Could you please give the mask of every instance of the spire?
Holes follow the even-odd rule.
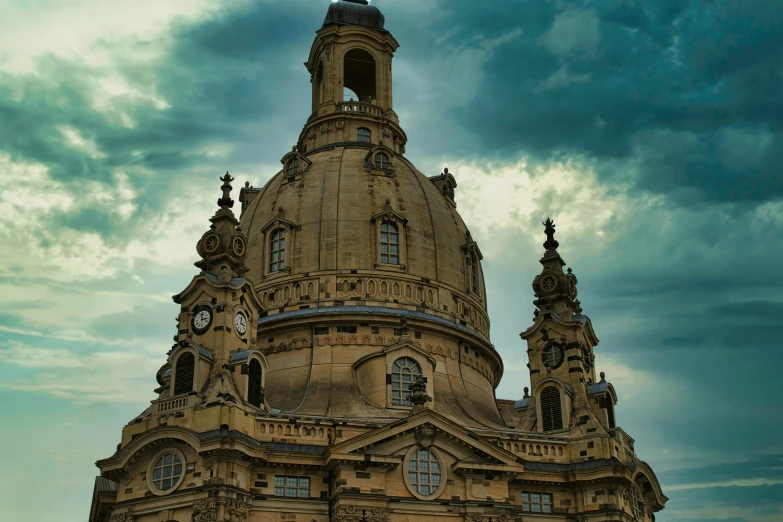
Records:
[[[548,217],[546,221],[542,223],[545,227],[545,233],[547,237],[546,241],[543,245],[547,251],[551,250],[555,250],[559,247],[559,242],[554,239],[555,225],[553,221]]]
[[[546,251],[540,261],[543,266],[542,273],[533,279],[533,289],[537,298],[534,303],[542,313],[553,311],[569,318],[582,312],[579,303],[575,300],[577,293],[577,279],[570,268],[564,273],[565,262],[557,251],[559,243],[554,236],[556,227],[554,222],[549,216],[543,224],[545,228],[546,240],[543,244]]]
[[[232,188],[231,183],[234,179],[227,171],[224,176],[219,178],[223,183],[221,187],[222,195],[217,201],[219,208],[210,220],[212,224],[209,231],[204,234],[197,244],[197,251],[202,258],[194,264],[205,272],[214,276],[221,282],[226,283],[237,277],[241,277],[248,270],[244,265],[247,241],[239,226],[239,222],[231,209],[235,201],[231,197]]]
[[[222,209],[229,209],[233,207],[234,203],[230,196],[232,189],[231,182],[235,179],[230,176],[229,172],[227,171],[224,177],[219,178],[223,183],[221,189],[223,193],[222,198],[218,199],[217,204]]]

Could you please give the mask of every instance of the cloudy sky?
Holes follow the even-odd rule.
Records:
[[[783,520],[783,406],[778,385],[783,359],[779,329],[783,312],[783,244],[783,8],[774,0],[376,0],[401,47],[395,59],[395,108],[409,137],[408,157],[428,176],[448,167],[458,180],[458,207],[484,252],[493,339],[507,366],[497,397],[518,399],[528,381],[524,347],[517,335],[532,322],[532,281],[543,249],[542,219],[550,215],[557,221],[560,252],[579,277],[580,298],[599,335],[598,365],[619,390],[618,423],[637,440],[638,454],[654,467],[670,500],[658,522],[771,522]],[[195,241],[208,226],[223,171],[259,187],[280,168],[279,158],[292,146],[310,110],[309,77],[303,65],[329,0],[0,0],[0,419],[0,504],[4,519],[73,522],[87,518],[97,460],[113,453],[122,425],[146,408],[175,328],[176,307],[170,300],[195,275]]]

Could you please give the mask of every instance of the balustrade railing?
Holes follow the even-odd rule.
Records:
[[[382,116],[382,110],[378,106],[368,103],[353,101],[346,102],[338,103],[339,111],[344,112],[366,114],[373,116]]]

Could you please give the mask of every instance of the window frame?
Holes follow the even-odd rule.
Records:
[[[312,481],[310,476],[286,475],[275,475],[274,486],[274,493],[275,497],[284,498],[311,498],[311,489]],[[296,486],[289,486],[289,480],[296,480]],[[296,491],[296,495],[287,495],[288,491],[292,489]],[[307,485],[306,489],[301,485],[303,480],[307,480]],[[306,491],[307,495],[301,496],[300,491]],[[281,495],[277,493],[279,489],[283,489],[283,494]],[[281,485],[277,485],[279,481],[283,481]]]
[[[184,454],[179,449],[170,447],[162,450],[157,453],[151,458],[147,468],[146,479],[147,485],[150,491],[157,496],[162,496],[170,494],[177,490],[182,483],[187,472],[187,460]],[[156,464],[168,454],[172,454],[181,461],[181,473],[175,482],[173,481],[172,486],[167,489],[161,489],[156,486],[154,482],[154,471],[157,467]]]
[[[247,389],[247,402],[257,408],[262,408],[264,404],[264,389],[263,384],[264,368],[260,361],[256,358],[251,358],[248,362]],[[254,383],[254,377],[253,372],[254,368],[254,364],[257,365],[258,369],[257,383]],[[254,389],[254,384],[257,384],[257,390]],[[252,395],[257,395],[257,397],[253,397]],[[252,400],[257,398],[257,401]]]
[[[563,397],[560,389],[552,384],[548,384],[541,389],[538,395],[541,414],[541,419],[540,428],[542,432],[549,432],[562,430],[566,424],[563,419]],[[554,408],[554,403],[546,405],[544,403],[545,398],[543,394],[551,395],[548,390],[554,390],[557,402],[557,409]],[[547,413],[550,413],[549,419],[551,423],[551,429],[546,429]],[[546,399],[555,400],[554,395]]]
[[[262,251],[262,279],[270,277],[278,277],[282,274],[289,274],[293,268],[295,260],[292,256],[294,249],[298,225],[284,219],[283,211],[279,211],[278,216],[273,219],[260,229],[263,238],[260,247]],[[271,236],[275,231],[284,228],[286,245],[285,265],[283,269],[273,272],[270,271],[271,263]]]
[[[388,200],[384,211],[372,217],[370,221],[374,226],[375,230],[375,239],[373,242],[375,253],[375,269],[385,269],[407,271],[407,220],[392,209]],[[398,263],[391,263],[383,260],[382,244],[383,234],[389,232],[383,230],[383,224],[393,224],[397,229],[397,251]],[[386,245],[391,245],[387,241]]]
[[[270,231],[267,243],[268,247],[267,258],[267,273],[270,274],[279,273],[285,271],[287,266],[288,266],[286,256],[286,243],[287,236],[285,227],[276,227]],[[277,249],[273,246],[276,241],[278,245]],[[279,245],[282,239],[283,244],[282,249]],[[277,256],[275,260],[272,260],[273,255]],[[273,264],[276,265],[274,269],[272,268]],[[282,234],[283,238],[280,238],[280,234]],[[281,252],[283,257],[280,259]]]
[[[444,491],[448,478],[448,467],[442,453],[435,447],[431,445],[426,447],[417,444],[411,447],[406,454],[403,462],[402,471],[405,484],[411,494],[417,498],[423,500],[432,500],[438,498]],[[425,450],[434,456],[440,467],[438,487],[434,491],[427,495],[421,494],[410,479],[409,472],[410,463],[414,454],[416,454],[421,450]]]
[[[380,240],[379,244],[380,260],[381,264],[396,265],[400,265],[400,237],[399,226],[393,220],[382,220],[380,227]],[[390,239],[395,235],[395,240]],[[391,250],[396,250],[395,254]]]
[[[190,350],[186,350],[179,354],[178,354],[172,366],[171,397],[190,394],[196,387],[196,371],[199,359],[198,354],[197,354]],[[193,362],[192,371],[190,378],[190,389],[183,391],[178,386],[180,379],[179,371],[182,369],[179,366],[181,358],[189,355]]]
[[[372,130],[366,127],[360,127],[358,128],[357,129],[357,142],[362,143],[372,143]],[[366,140],[362,140],[362,131],[366,131]]]
[[[523,512],[541,514],[554,514],[554,493],[540,492],[524,491],[520,494],[522,510]],[[539,495],[540,499],[539,501],[533,501],[533,495]],[[540,507],[540,511],[535,511],[532,509],[534,505]],[[550,510],[548,511],[545,510],[546,506],[549,506]],[[545,501],[545,497],[548,497],[548,502]]]
[[[402,355],[392,360],[389,369],[389,403],[391,407],[406,408],[412,408],[412,404],[408,400],[404,398],[404,394],[409,390],[410,385],[414,382],[414,378],[418,376],[424,377],[423,365],[413,357],[406,355]],[[408,389],[405,388],[405,382],[403,378],[404,370],[407,366],[400,368],[399,391],[400,394],[399,403],[395,403],[394,391],[395,377],[394,367],[401,360],[412,361],[418,369],[418,373],[411,371],[411,380],[407,383]]]

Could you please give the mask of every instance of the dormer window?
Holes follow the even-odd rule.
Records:
[[[385,170],[389,167],[390,163],[390,158],[386,153],[382,152],[377,152],[374,157],[374,163],[375,167],[379,170]]]
[[[285,269],[285,246],[286,232],[284,228],[278,228],[271,233],[270,240],[270,260],[269,269],[270,273],[281,271]]]
[[[291,177],[297,174],[299,170],[299,161],[297,157],[294,157],[287,162],[286,167],[286,175]]]
[[[362,127],[357,130],[357,141],[364,143],[371,143],[371,131],[366,128]]]
[[[559,390],[553,386],[548,386],[542,390],[540,394],[542,421],[542,427],[544,432],[562,429],[563,425],[560,395]]]
[[[381,262],[388,264],[399,264],[399,233],[397,225],[390,221],[386,221],[381,224],[380,253],[381,251]]]
[[[175,367],[176,372],[175,372],[174,395],[184,394],[193,391],[195,367],[195,359],[192,353],[186,352],[178,357]]]

